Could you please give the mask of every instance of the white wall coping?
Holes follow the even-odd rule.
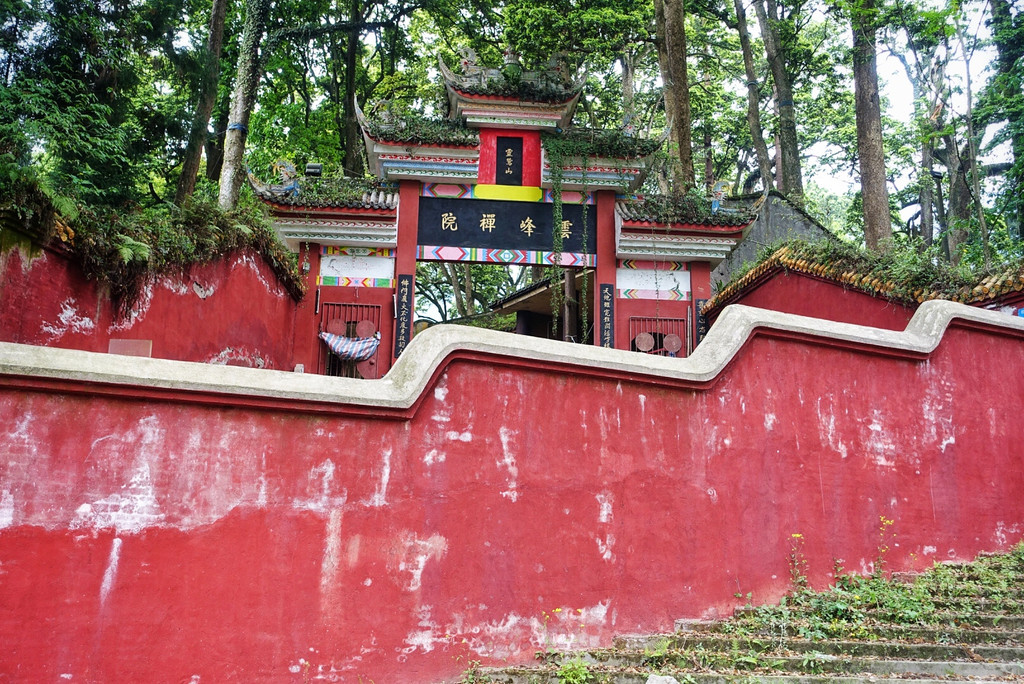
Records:
[[[741,305],[727,306],[693,354],[686,358],[672,358],[536,338],[464,326],[438,325],[419,333],[383,379],[366,380],[128,356],[0,342],[0,375],[213,393],[268,399],[307,401],[341,405],[402,409],[410,408],[422,394],[436,369],[453,353],[466,352],[559,365],[571,373],[573,367],[655,379],[704,384],[715,380],[757,328],[820,339],[824,343],[863,345],[897,353],[928,354],[936,348],[953,318],[1024,333],[1024,318],[941,300],[923,302],[904,331],[895,331],[782,313]]]

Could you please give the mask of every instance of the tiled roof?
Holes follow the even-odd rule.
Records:
[[[756,212],[729,210],[721,210],[716,213],[711,213],[710,202],[689,197],[676,198],[669,196],[656,195],[637,200],[621,201],[617,203],[617,211],[624,221],[640,223],[706,225],[736,227],[743,227],[751,223],[756,217]]]
[[[448,147],[475,147],[479,145],[479,131],[456,122],[445,119],[429,119],[421,117],[408,116],[399,119],[385,118],[381,120],[366,120],[364,126],[367,135],[375,141],[388,144]]]
[[[295,194],[284,194],[274,191],[272,186],[261,188],[253,185],[254,192],[262,200],[276,205],[298,208],[321,209],[352,209],[392,211],[398,207],[398,193],[396,189],[384,187],[368,190],[359,195],[357,188],[333,188],[324,185],[316,186],[311,179],[299,179],[299,192]],[[303,191],[303,187],[311,190]]]
[[[743,275],[728,284],[704,305],[702,312],[706,314],[719,309],[737,299],[740,295],[781,270],[792,271],[836,282],[844,287],[912,306],[933,299],[943,299],[968,304],[981,304],[1012,292],[1024,290],[1024,262],[1009,266],[1001,272],[984,276],[978,282],[965,284],[949,283],[934,283],[923,285],[913,282],[902,282],[867,272],[867,262],[858,264],[848,259],[826,260],[818,256],[810,243],[794,241],[784,245]]]

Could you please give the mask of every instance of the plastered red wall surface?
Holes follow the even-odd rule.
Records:
[[[795,272],[781,271],[741,294],[736,300],[731,302],[788,313],[893,330],[903,330],[913,316],[916,306],[910,307],[858,291],[844,288],[841,284]]]
[[[664,381],[619,370],[583,369],[505,355],[456,353],[431,377],[418,403],[404,412],[316,406],[298,401],[246,408],[245,401],[196,393],[0,375],[0,678],[18,681],[175,682],[453,682],[472,660],[487,664],[528,662],[537,649],[608,645],[615,634],[671,630],[675,618],[727,616],[749,591],[756,603],[775,600],[787,590],[793,535],[799,534],[812,584],[824,586],[837,558],[851,571],[869,572],[877,552],[881,516],[893,521],[888,566],[892,571],[1009,547],[1024,536],[1024,444],[1018,434],[1024,410],[1024,349],[1021,332],[954,322],[934,353],[917,355],[774,332],[756,332],[717,378],[703,383]]]
[[[87,280],[77,266],[53,251],[43,250],[33,259],[16,247],[0,255],[0,341],[107,352],[110,339],[151,340],[153,357],[266,368],[291,369],[295,302],[260,256],[246,251],[233,253],[215,262],[194,266],[180,274],[159,276],[146,283],[139,299],[127,318],[115,317],[107,290],[94,281]]]

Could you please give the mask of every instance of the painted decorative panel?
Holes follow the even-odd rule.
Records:
[[[616,283],[620,298],[635,299],[645,299],[688,300],[690,296],[690,271],[683,270],[618,268],[616,272]]]
[[[329,254],[322,257],[320,265],[320,273],[317,281],[317,285],[331,285],[385,287],[393,287],[395,270],[393,258],[382,256],[360,256],[340,254]],[[381,250],[387,252],[392,250]]]

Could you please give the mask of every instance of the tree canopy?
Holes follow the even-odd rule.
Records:
[[[584,95],[573,124],[657,138],[672,128],[664,166],[649,177],[647,191],[708,193],[718,184],[737,194],[776,187],[852,240],[876,245],[890,239],[977,264],[1021,255],[1024,165],[1024,12],[1010,0],[398,0],[133,0],[3,0],[0,26],[0,156],[9,179],[0,179],[0,208],[14,206],[14,179],[30,176],[65,208],[137,213],[220,197],[226,210],[254,203],[241,181],[246,165],[263,176],[276,159],[323,163],[329,174],[361,176],[367,172],[354,108],[437,119],[447,114],[436,59],[458,65],[460,52],[472,48],[481,63],[499,68],[508,52],[532,70],[555,64],[585,78]],[[439,292],[469,278],[492,294],[514,280],[477,270],[423,275]],[[867,59],[883,64],[880,97],[871,87]],[[885,98],[887,76],[906,97],[907,107]],[[476,305],[470,297],[457,315],[471,315]],[[872,101],[879,111],[862,120]]]

